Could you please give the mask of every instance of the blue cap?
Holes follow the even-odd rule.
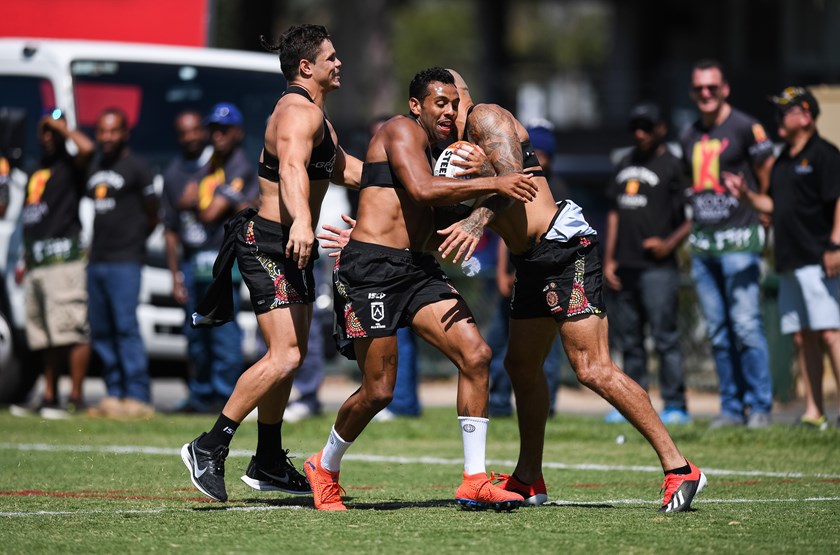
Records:
[[[244,122],[242,114],[234,104],[222,102],[215,105],[212,109],[210,114],[204,120],[205,125],[215,124],[237,126],[241,126]]]
[[[545,125],[537,125],[527,128],[532,147],[537,150],[543,151],[550,156],[554,155],[556,151],[555,137],[552,129]]]

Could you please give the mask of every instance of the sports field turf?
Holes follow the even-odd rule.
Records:
[[[342,480],[349,512],[339,514],[313,511],[311,498],[252,491],[240,481],[256,442],[256,424],[245,422],[236,435],[226,467],[230,503],[213,503],[194,490],[179,455],[180,446],[213,424],[211,417],[161,416],[144,423],[122,423],[81,418],[59,422],[15,417],[0,409],[0,553],[494,553],[676,553],[840,553],[840,430],[818,432],[775,425],[766,430],[709,430],[705,423],[673,428],[673,434],[684,453],[706,472],[710,484],[694,502],[694,512],[670,515],[658,514],[662,475],[653,451],[629,425],[607,425],[598,417],[562,415],[549,421],[544,471],[551,505],[506,513],[458,511],[452,498],[462,472],[460,436],[453,409],[427,409],[422,418],[371,424],[343,461]],[[284,426],[284,439],[299,468],[307,455],[323,447],[334,413],[312,420]],[[511,472],[519,444],[515,419],[493,419],[488,440],[488,470]],[[627,437],[625,444],[615,443],[619,432]]]

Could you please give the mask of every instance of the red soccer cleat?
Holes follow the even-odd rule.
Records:
[[[338,484],[339,472],[331,472],[323,468],[321,464],[321,459],[322,453],[320,452],[306,459],[304,466],[304,470],[312,490],[314,503],[316,509],[330,511],[346,511],[347,509],[340,498],[344,489]]]

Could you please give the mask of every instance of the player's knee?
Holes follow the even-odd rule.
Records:
[[[597,389],[604,384],[604,382],[610,378],[614,368],[611,364],[605,364],[600,361],[591,359],[587,359],[574,366],[578,380],[584,385],[592,389]]]
[[[393,398],[393,390],[383,384],[381,384],[374,387],[367,388],[365,392],[365,400],[372,410],[377,412],[387,407],[391,402]]]
[[[267,362],[267,366],[272,378],[275,383],[280,383],[291,377],[294,373],[302,364],[305,354],[298,351],[285,351],[287,352],[273,354],[270,352],[266,354],[263,360]]]
[[[492,356],[492,352],[489,346],[485,343],[481,343],[479,346],[467,350],[464,354],[464,370],[470,372],[486,370],[489,366]]]

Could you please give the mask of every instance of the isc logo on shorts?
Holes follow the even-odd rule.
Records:
[[[375,302],[371,303],[371,317],[375,324],[371,326],[371,329],[381,329],[386,327],[381,323],[385,317],[385,310],[384,303],[380,301]]]

